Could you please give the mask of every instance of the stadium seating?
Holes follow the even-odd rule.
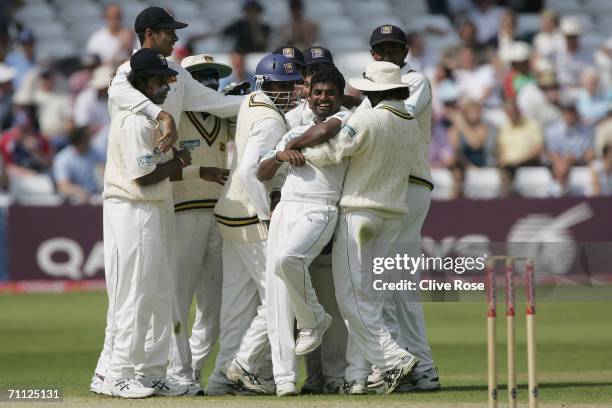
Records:
[[[444,168],[437,168],[431,170],[431,174],[434,187],[432,194],[432,199],[439,200],[450,200],[454,198],[455,192],[455,182],[453,178],[452,172],[448,169]]]
[[[593,188],[591,171],[589,167],[585,166],[576,166],[571,169],[568,182],[570,191],[574,194],[579,195],[589,196],[593,194]]]
[[[502,182],[500,170],[496,168],[469,168],[465,170],[463,192],[466,197],[476,199],[487,199],[496,198],[500,196],[502,188]]]
[[[548,189],[553,180],[552,175],[549,169],[545,167],[524,167],[517,169],[515,174],[514,183],[515,190],[521,195],[525,197],[538,198],[544,198],[549,196],[549,192]]]

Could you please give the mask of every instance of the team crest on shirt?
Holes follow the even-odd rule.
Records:
[[[283,55],[288,58],[295,58],[294,48],[284,48],[282,51]]]
[[[385,25],[381,27],[381,34],[386,35],[390,34],[392,33],[393,27],[390,25]]]
[[[347,137],[353,138],[356,133],[355,129],[353,128],[349,125],[344,125],[346,126],[343,126],[340,132],[344,135],[349,136]]]
[[[313,48],[309,51],[311,51],[311,55],[313,59],[318,58],[322,58],[323,56],[323,50],[320,48]]]
[[[293,74],[294,72],[294,67],[293,63],[286,63],[285,62],[284,67],[286,74]]]
[[[137,163],[139,167],[150,166],[148,165],[155,164],[155,161],[156,155],[152,154],[145,154],[137,157]]]
[[[200,146],[200,140],[195,139],[193,140],[188,140],[180,141],[179,145],[181,149],[183,149],[194,150],[195,148]]]

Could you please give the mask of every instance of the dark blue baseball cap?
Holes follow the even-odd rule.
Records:
[[[138,14],[135,20],[134,28],[137,33],[149,28],[183,29],[188,26],[188,24],[176,21],[171,13],[167,9],[159,7],[150,7],[146,8]]]
[[[283,55],[296,65],[296,66],[301,67],[305,66],[304,57],[302,53],[298,48],[291,46],[280,46],[273,51],[273,54]]]
[[[155,50],[148,48],[142,48],[132,55],[130,62],[131,71],[137,74],[144,74],[166,76],[174,76],[178,74],[178,72],[168,67],[168,63],[165,57]]]
[[[314,64],[321,63],[330,65],[334,65],[334,63],[331,51],[329,49],[319,46],[314,46],[312,47],[306,48],[303,52],[304,61],[306,66]]]

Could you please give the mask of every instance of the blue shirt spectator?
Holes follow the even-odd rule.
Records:
[[[552,162],[557,157],[565,157],[573,160],[575,164],[580,164],[589,161],[592,155],[594,138],[593,129],[580,123],[580,118],[574,104],[566,104],[562,107],[564,120],[555,123],[547,127],[545,134],[545,143],[547,152]]]
[[[577,108],[584,123],[592,126],[605,117],[612,104],[612,89],[601,89],[600,84],[599,75],[597,71],[593,69],[589,69],[584,73],[582,80],[583,89],[580,90],[577,99]]]
[[[27,72],[35,66],[35,37],[31,30],[23,30],[18,35],[18,40],[20,44],[20,48],[11,52],[6,56],[5,63],[15,69],[16,75],[12,82],[15,89],[18,89]]]
[[[99,191],[96,172],[100,170],[104,162],[103,158],[90,145],[90,136],[86,128],[76,128],[70,135],[70,145],[63,149],[56,155],[53,166],[53,174],[59,192],[67,197],[72,201],[79,203],[88,201],[91,195],[97,194]]]

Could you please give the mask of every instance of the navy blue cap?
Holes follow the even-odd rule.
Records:
[[[370,38],[370,46],[386,42],[391,42],[398,43],[402,45],[406,45],[406,35],[402,29],[394,25],[386,24],[388,25],[383,25],[376,28],[373,31]]]
[[[178,74],[178,72],[168,67],[168,63],[165,57],[158,52],[150,48],[142,48],[132,55],[130,62],[131,71],[137,74],[145,74],[165,76],[174,76]]]
[[[330,65],[334,65],[333,57],[332,56],[331,51],[326,48],[318,46],[315,46],[307,48],[303,51],[304,61],[306,66],[314,64],[321,63]]]
[[[297,66],[304,66],[305,64],[304,57],[301,51],[297,48],[290,46],[280,46],[273,51],[273,54],[277,54],[285,56],[287,58]]]
[[[188,24],[176,21],[171,13],[167,9],[159,7],[148,7],[139,13],[136,18],[134,28],[137,33],[148,28],[155,28],[178,29],[184,28],[188,26]]]

